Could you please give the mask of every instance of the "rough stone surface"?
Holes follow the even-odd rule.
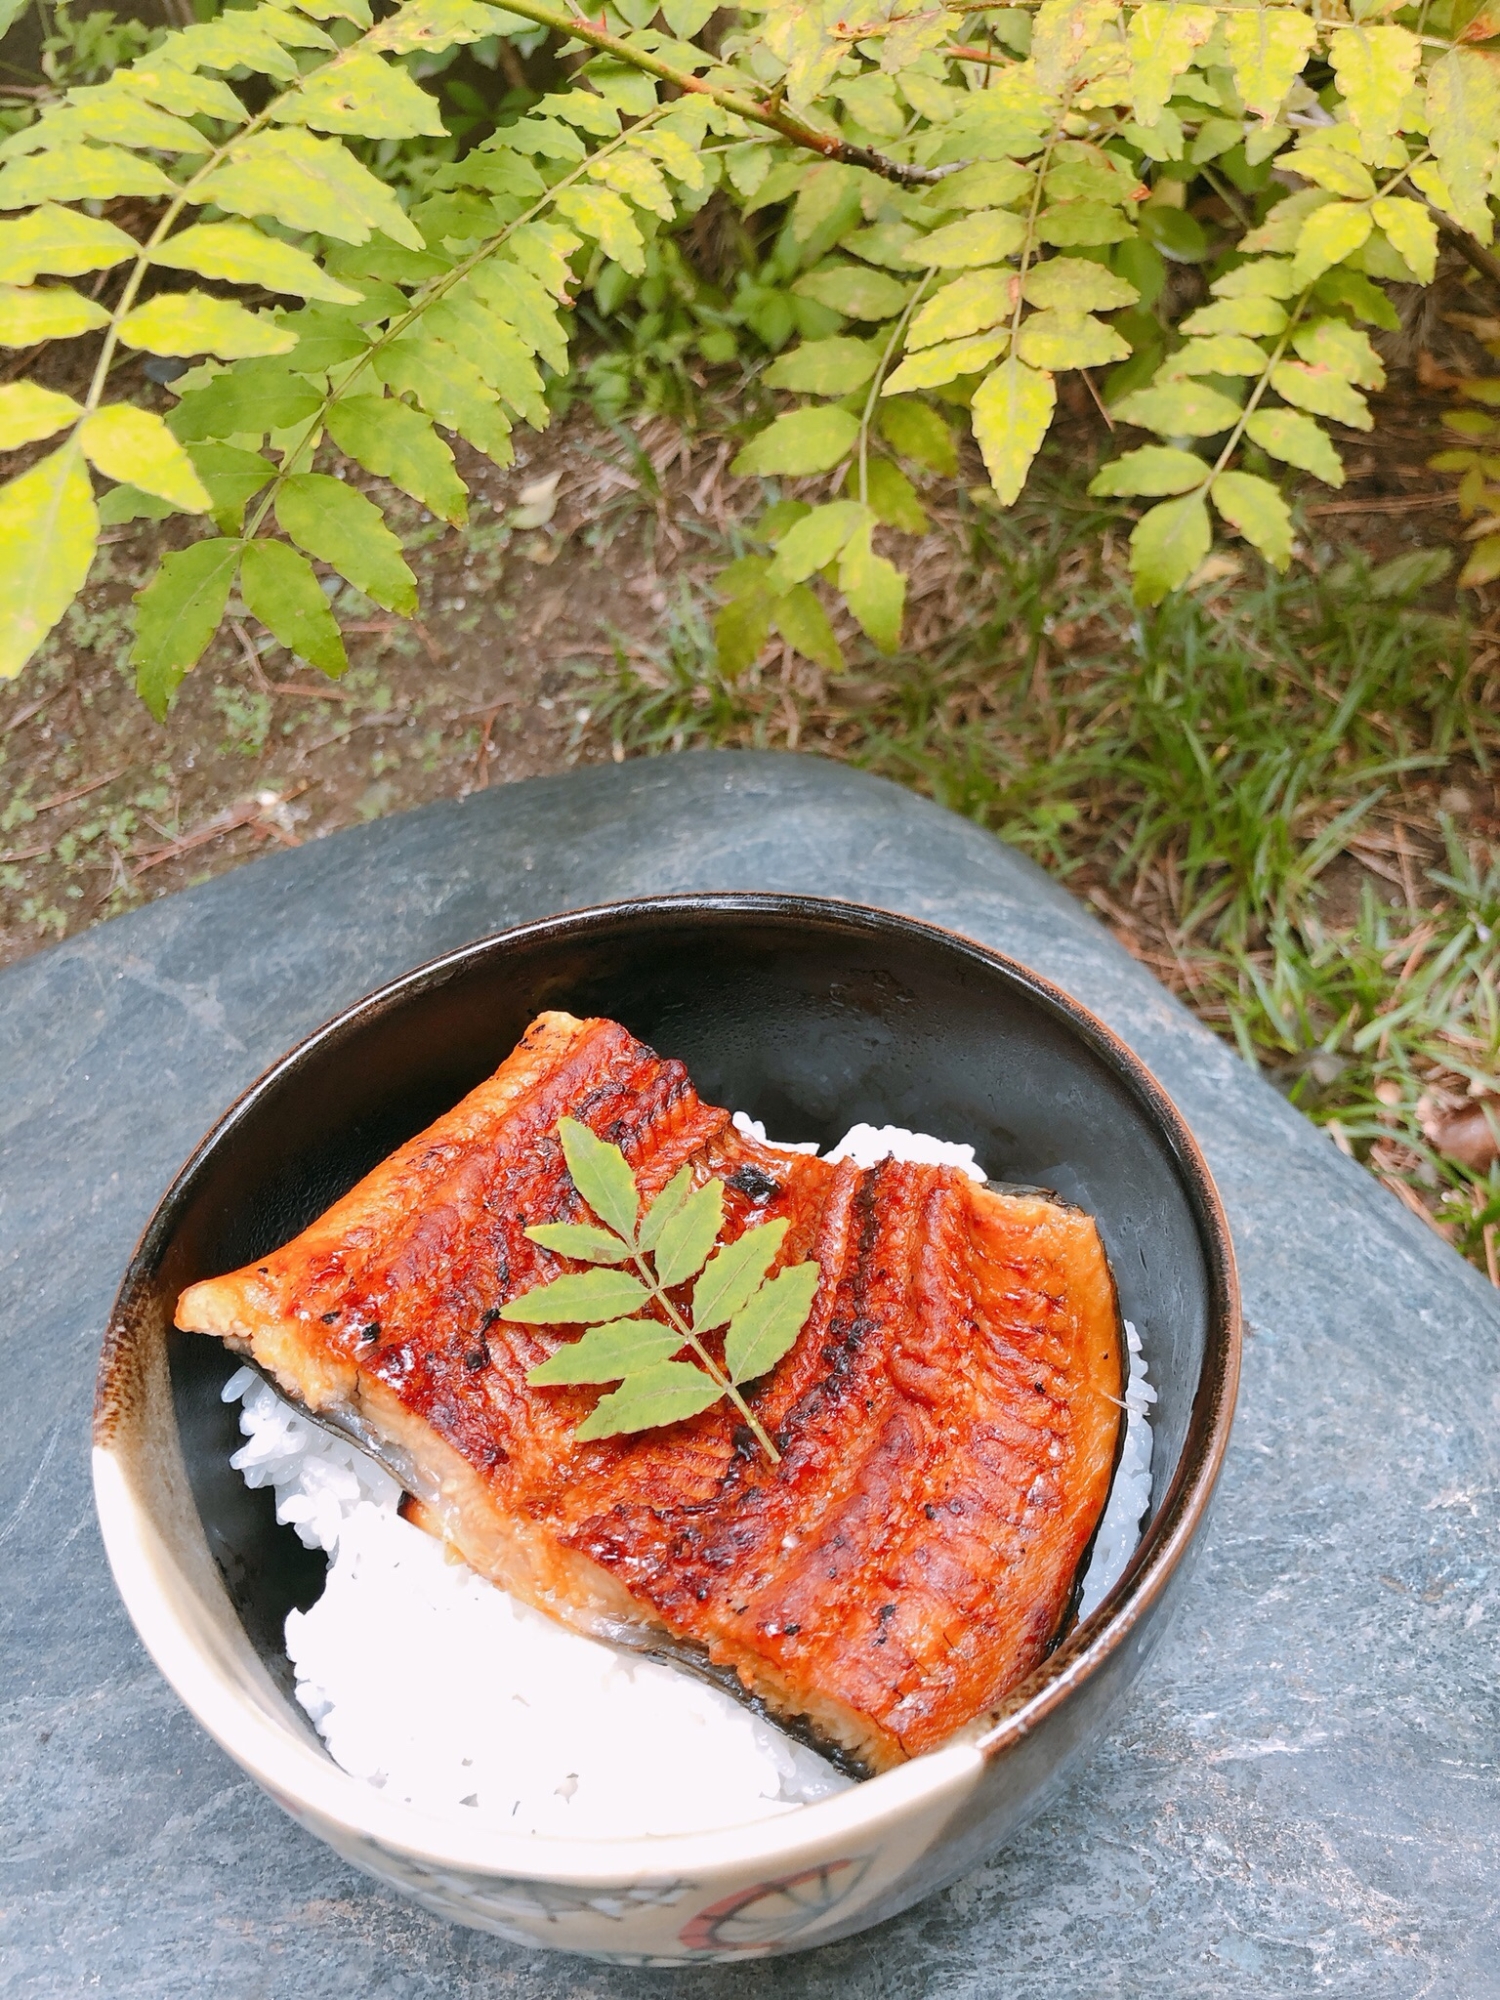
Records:
[[[1500,1995],[1496,1519],[1500,1310],[1488,1287],[1205,1032],[1038,871],[973,827],[882,783],[808,758],[701,755],[508,786],[261,861],[36,957],[0,978],[0,1677],[0,1993],[36,2000],[95,1991],[123,2000],[214,1994],[238,2000],[667,2000],[955,2000],[1335,1994],[1346,2000]],[[509,922],[633,892],[731,886],[838,893],[954,926],[1032,963],[1096,1009],[1141,1052],[1183,1106],[1219,1179],[1237,1232],[1250,1328],[1241,1412],[1218,1505],[1181,1619],[1110,1735],[1057,1810],[945,1894],[861,1938],[771,1964],[638,1973],[526,1950],[445,1925],[353,1873],[282,1816],[201,1733],[144,1657],[112,1589],[94,1523],[87,1474],[88,1412],[98,1339],[129,1247],[180,1160],[233,1094],[305,1031],[393,973]]]

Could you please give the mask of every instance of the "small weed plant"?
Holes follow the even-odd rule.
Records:
[[[825,670],[842,665],[828,611],[839,599],[879,652],[901,645],[908,585],[901,550],[925,522],[910,472],[957,473],[955,427],[969,425],[1001,508],[1021,496],[1068,372],[1080,373],[1117,422],[1147,436],[1098,472],[1094,494],[1131,503],[1133,591],[1158,604],[1200,568],[1219,523],[1283,569],[1294,546],[1283,475],[1344,478],[1328,423],[1367,430],[1382,368],[1366,330],[1395,324],[1387,283],[1428,284],[1443,231],[1484,253],[1500,174],[1500,15],[1489,0],[1319,0],[1310,5],[1061,0],[993,9],[898,0],[778,0],[725,12],[703,0],[613,0],[594,14],[536,0],[405,0],[374,18],[367,0],[263,0],[163,34],[90,82],[65,79],[0,144],[0,342],[46,353],[46,370],[0,386],[0,445],[30,460],[0,493],[0,673],[17,674],[86,583],[102,526],[176,511],[202,518],[205,533],[167,555],[138,598],[132,656],[142,697],[160,715],[233,604],[330,676],[346,667],[333,577],[398,615],[416,611],[416,582],[378,502],[333,468],[330,448],[455,525],[467,517],[452,437],[505,464],[516,424],[543,427],[573,371],[577,334],[631,310],[635,358],[748,359],[739,475],[825,481],[814,499],[769,496],[756,547],[720,577],[717,660],[732,681],[774,636]],[[554,50],[555,86],[488,121],[425,86],[454,50],[537,46]],[[679,279],[689,232],[713,217],[765,247],[715,308]],[[188,361],[165,417],[115,387],[142,353],[158,377]],[[590,364],[597,393],[628,403],[636,377],[630,342]],[[88,364],[56,387],[59,345],[74,340]]]

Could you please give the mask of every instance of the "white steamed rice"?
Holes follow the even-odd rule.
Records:
[[[456,1813],[513,1833],[594,1838],[694,1832],[763,1819],[843,1790],[851,1781],[736,1701],[681,1670],[629,1655],[576,1633],[498,1589],[449,1556],[440,1542],[399,1518],[400,1487],[373,1459],[300,1416],[252,1369],[240,1369],[224,1385],[224,1401],[240,1401],[245,1444],[230,1460],[249,1486],[275,1488],[277,1518],[331,1558],[323,1594],[308,1611],[288,1614],[285,1639],[299,1698],[338,1765],[398,1800],[440,1815]],[[1135,1327],[1126,1321],[1130,1358],[1125,1444],[1082,1592],[1082,1616],[1100,1604],[1129,1561],[1150,1496],[1152,1389]],[[826,1157],[868,1165],[885,1156],[951,1165],[983,1181],[973,1150],[896,1128],[855,1126]],[[764,1127],[736,1113],[737,1128],[764,1142]],[[809,1143],[780,1150],[815,1152]]]

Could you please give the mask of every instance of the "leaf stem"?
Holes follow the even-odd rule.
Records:
[[[928,168],[902,162],[804,123],[781,108],[780,88],[761,100],[715,83],[709,83],[581,17],[539,4],[537,0],[518,0],[513,8],[507,2],[505,9],[631,65],[689,94],[705,96],[727,111],[747,121],[765,126],[793,143],[837,163],[860,167],[902,185],[929,185],[946,178],[964,163]]]
[[[858,461],[859,498],[861,505],[868,505],[868,451],[869,431],[876,403],[893,356],[919,303],[936,273],[936,266],[929,266],[909,301],[893,326],[872,381],[860,422]]]
[[[735,1385],[714,1361],[696,1334],[679,1312],[646,1263],[644,1254],[637,1250],[633,1254],[637,1270],[651,1291],[651,1299],[661,1304],[676,1331],[680,1333],[721,1393],[728,1396],[774,1465],[780,1462],[781,1454]]]

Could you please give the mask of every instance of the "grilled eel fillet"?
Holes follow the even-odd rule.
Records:
[[[353,1412],[410,1460],[426,1514],[477,1572],[595,1637],[650,1628],[701,1647],[770,1709],[877,1771],[930,1748],[998,1702],[1042,1659],[1068,1611],[1076,1575],[1105,1504],[1116,1454],[1123,1364],[1112,1278],[1093,1221],[1046,1199],[994,1193],[949,1168],[884,1161],[870,1170],[782,1152],[739,1135],[727,1112],[700,1102],[681,1063],[662,1059],[615,1022],[543,1013],[497,1072],[272,1257],[183,1292],[176,1323],[247,1351],[311,1410]],[[661,1430],[579,1444],[571,1435],[601,1391],[526,1385],[527,1372],[580,1330],[504,1323],[499,1308],[573,1264],[528,1241],[527,1225],[585,1215],[563,1163],[556,1124],[567,1113],[621,1146],[649,1197],[683,1165],[725,1181],[726,1239],[755,1221],[789,1219],[780,1264],[816,1259],[822,1278],[801,1337],[755,1392],[755,1410],[784,1455],[774,1465],[727,1404]]]

